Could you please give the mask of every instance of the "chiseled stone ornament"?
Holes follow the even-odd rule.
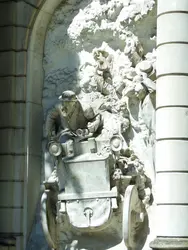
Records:
[[[153,207],[153,194],[152,187],[155,182],[154,158],[155,136],[155,71],[156,54],[155,47],[156,25],[156,5],[154,0],[118,0],[100,1],[69,0],[60,5],[53,15],[46,37],[43,65],[45,74],[43,94],[44,122],[44,175],[46,192],[42,196],[42,223],[47,225],[46,232],[48,244],[59,250],[72,249],[83,249],[87,250],[96,249],[126,249],[125,245],[138,249],[149,249],[149,242],[154,236],[154,232],[149,232],[148,221],[149,216],[149,224],[153,223],[152,211]],[[72,95],[70,99],[62,98],[65,93]],[[47,212],[50,222],[44,217]]]

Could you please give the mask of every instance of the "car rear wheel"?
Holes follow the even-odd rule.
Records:
[[[142,249],[143,245],[144,245],[149,231],[148,222],[148,216],[144,206],[141,200],[139,199],[138,194],[137,187],[134,185],[129,185],[125,191],[123,209],[123,223],[122,227],[123,235],[123,239],[126,246],[129,250]]]

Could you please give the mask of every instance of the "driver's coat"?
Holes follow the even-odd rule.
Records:
[[[81,128],[86,128],[87,126],[88,121],[84,114],[84,112],[80,103],[77,101],[73,107],[69,110],[70,109],[67,109],[66,114],[63,106],[61,102],[57,104],[48,112],[46,120],[46,131],[49,138],[52,134],[52,132],[56,132],[60,130],[61,129],[65,129],[67,128],[74,132],[78,129]]]

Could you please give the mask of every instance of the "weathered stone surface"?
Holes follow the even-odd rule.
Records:
[[[32,228],[33,223],[33,219],[34,219],[37,206],[37,202],[40,198],[41,188],[41,174],[42,160],[41,155],[39,156],[34,155],[36,156],[30,154],[28,157],[28,161],[29,163],[27,167],[28,167],[28,171],[27,188],[27,204],[28,208],[27,217],[28,228]],[[30,232],[28,230],[27,235],[28,237]],[[31,192],[32,189],[32,194]]]
[[[0,55],[0,62],[1,66],[0,71],[0,76],[11,76],[16,74],[16,66],[15,62],[16,58],[16,52],[12,51],[8,52],[1,52]]]
[[[19,127],[17,128],[23,127],[21,128],[25,127],[25,103],[1,103],[0,108],[1,119],[0,122],[0,127],[5,127],[14,128]]]
[[[14,26],[9,26],[11,27],[0,27],[1,36],[0,43],[0,48],[2,51],[5,50],[9,50],[14,48],[15,38],[14,39],[15,35],[14,30],[15,30]]]
[[[44,1],[45,0],[24,0],[24,2],[31,4],[36,7],[39,8]]]
[[[0,91],[0,102],[20,102],[25,102],[26,100],[26,77],[1,77],[0,80],[0,88],[4,91]]]
[[[3,154],[24,154],[26,153],[25,142],[25,129],[9,129],[3,128],[5,129],[0,129],[0,136],[1,140],[0,153]]]
[[[31,106],[29,108],[29,120],[27,121],[27,125],[29,128],[29,141],[27,142],[28,144],[30,154],[32,155],[32,154],[36,156],[41,156],[42,147],[42,143],[38,143],[38,138],[41,138],[42,141],[42,108],[41,106],[36,104],[31,103],[27,105]],[[36,134],[35,135],[35,136],[32,135]]]
[[[22,76],[26,74],[26,52],[22,51],[22,52],[9,51],[7,52],[1,52],[0,55],[0,62],[2,66],[1,67],[0,72],[0,76],[9,76],[22,75]]]
[[[1,198],[0,203],[0,207],[10,207],[10,208],[15,206],[16,207],[23,207],[24,188],[24,186],[23,182],[16,182],[12,181],[3,182],[5,181],[0,181],[0,192]],[[6,192],[4,191],[5,189],[6,191]]]
[[[23,51],[21,52],[16,52],[16,75],[26,75],[27,66],[26,61],[26,59],[27,53]]]
[[[1,166],[0,177],[0,181],[11,180],[19,181],[23,181],[24,179],[25,172],[26,158],[25,156],[1,155],[0,158]]]
[[[23,27],[19,27],[11,26],[9,27],[0,27],[1,38],[0,41],[0,47],[1,51],[14,50],[18,51],[19,50],[26,50],[27,48],[27,44],[26,42],[29,30],[29,29]]]
[[[7,2],[4,2],[0,4],[0,16],[1,14],[0,26],[10,25],[21,26],[26,28],[31,27],[31,23],[33,16],[37,10],[36,8],[35,8],[23,1],[18,1],[16,2],[11,1]]]
[[[17,24],[16,23],[16,3],[11,1],[7,1],[7,2],[0,3],[0,14],[1,18],[0,22],[0,26],[11,25]]]
[[[27,55],[28,57],[29,62],[27,66],[27,71],[28,69],[27,76],[27,83],[28,87],[27,92],[27,98],[28,102],[30,102],[35,103],[40,105],[42,101],[41,99],[42,91],[43,74],[42,63],[42,55],[37,53],[33,51],[28,51]],[[31,76],[30,73],[30,72],[33,72]],[[31,58],[33,59],[30,59]]]
[[[9,232],[16,233],[22,233],[23,231],[23,208],[0,208],[0,214],[1,212],[0,221],[0,231],[6,233],[11,233]],[[8,218],[10,219],[7,219]]]
[[[46,24],[50,21],[52,16],[49,13],[41,11],[37,17],[37,19],[33,27],[32,36],[32,38],[29,45],[29,50],[30,50],[37,54],[43,54],[43,48],[45,39],[46,31]]]

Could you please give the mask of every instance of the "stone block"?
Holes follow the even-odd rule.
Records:
[[[0,215],[1,213],[0,220],[0,232],[7,233],[19,233],[19,234],[23,232],[23,209],[21,208],[1,208],[0,206]]]
[[[14,2],[12,1],[8,1],[10,2],[6,2],[0,3],[0,15],[1,17],[0,22],[0,26],[11,25],[21,26],[26,28],[31,27],[33,19],[34,16],[37,11],[37,9],[23,1]]]
[[[0,32],[1,36],[0,43],[0,49],[1,51],[14,50],[16,51],[25,50],[27,49],[27,42],[29,33],[29,29],[22,27],[8,26],[10,27],[0,27]]]
[[[188,108],[175,107],[171,108],[172,107],[165,107],[167,108],[157,110],[156,115],[156,139],[162,139],[169,138],[173,139],[174,138],[179,139],[184,138],[188,138],[188,129],[187,131],[188,125]]]
[[[19,27],[20,26],[28,28],[26,27],[32,27],[32,26],[34,19],[35,15],[36,15],[38,10],[29,4],[23,1],[20,1],[16,3],[16,7],[17,15],[16,23]]]
[[[174,75],[170,76],[164,76],[157,79],[156,90],[157,90],[156,101],[156,106],[157,108],[167,106],[174,105],[181,106],[179,105],[188,106],[188,97],[187,99],[188,93],[188,83],[187,85],[188,80],[188,76],[185,76]]]
[[[34,104],[30,103],[32,104],[27,104],[29,105],[28,110],[29,119],[28,121],[29,123],[25,125],[29,128],[29,141],[27,142],[29,147],[29,150],[30,154],[35,154],[33,155],[41,156],[42,146],[42,127],[43,119],[42,108],[40,105]]]
[[[23,52],[16,52],[16,75],[26,75],[27,65],[26,60],[27,52],[21,51]]]
[[[157,52],[157,74],[158,76],[166,74],[178,73],[183,74],[187,74],[188,72],[188,62],[186,59],[188,56],[188,44],[165,44],[167,45],[160,46],[158,47]],[[173,64],[171,63],[172,61],[173,63]]]
[[[33,27],[32,34],[29,47],[29,50],[34,51],[34,52],[42,55],[43,56],[44,45],[48,24],[50,21],[52,17],[51,14],[41,11],[40,12],[38,16]]]
[[[9,247],[7,246],[0,246],[0,250],[9,250]]]
[[[188,156],[187,150],[188,146],[188,141],[180,140],[161,140],[163,141],[158,141],[156,144],[156,165],[155,163],[156,168],[156,172],[161,172],[159,173],[166,172],[187,172]]]
[[[11,51],[7,52],[1,52],[0,55],[0,66],[1,64],[0,71],[0,76],[6,76],[15,75],[16,73],[16,64],[15,66],[16,53],[14,51]]]
[[[33,219],[35,215],[36,211],[36,209],[40,194],[41,175],[42,158],[40,157],[29,155],[28,173],[27,188],[27,197],[28,197],[27,202],[27,206],[28,210],[27,215],[28,233],[29,231],[30,233],[33,222]]]
[[[14,26],[10,26],[8,27],[0,27],[0,32],[1,36],[0,43],[0,49],[1,51],[14,49],[15,37],[16,33],[15,35],[15,28]]]
[[[187,219],[188,210],[188,206],[186,205],[174,204],[176,205],[171,204],[173,205],[161,205],[157,207],[156,214],[157,219],[156,228],[156,232],[157,236],[166,237],[182,237],[187,238],[188,233],[188,225],[186,217]],[[183,189],[182,192],[184,191]]]
[[[176,0],[158,0],[158,14],[164,13],[170,11],[175,11],[179,10],[180,11],[188,11],[188,7],[187,0],[180,0],[182,1]]]
[[[0,26],[15,25],[16,25],[16,5],[17,3],[12,1],[8,1],[6,2],[0,3],[0,15],[1,17],[0,22]]]
[[[20,237],[16,237],[16,249],[14,250],[24,249],[25,247],[24,242],[25,244],[24,240],[24,236],[18,236]]]
[[[42,54],[39,54],[32,51],[28,51],[28,60],[27,75],[27,79],[28,97],[28,101],[33,103],[40,104],[41,106],[42,99],[43,81],[43,74],[44,74],[42,66],[43,56]]]
[[[24,51],[20,52],[11,51],[7,51],[9,52],[1,52],[0,55],[0,65],[1,63],[0,72],[0,76],[7,76],[22,75],[26,75],[26,54],[28,54]]]
[[[52,15],[54,11],[57,7],[62,1],[63,0],[55,0],[51,1],[45,1],[42,7],[42,11],[44,11]]]
[[[28,46],[28,39],[30,31],[29,29],[21,27],[15,27],[16,37],[16,44],[15,49],[18,50],[26,50]]]
[[[23,181],[24,179],[25,170],[26,162],[26,156],[6,155],[1,155],[0,158],[1,166],[0,177],[0,181],[11,180],[19,181]]]
[[[14,246],[9,246],[8,250],[16,250],[16,247]]]
[[[170,13],[172,14],[164,15],[158,17],[157,22],[157,42],[158,44],[170,42],[178,42],[176,41],[188,42],[188,35],[186,31],[187,30],[188,14],[182,13]]]
[[[157,191],[155,199],[157,204],[164,204],[168,205],[173,204],[180,204],[184,205],[188,204],[188,191],[187,187],[188,179],[188,174],[186,173],[180,173],[176,172],[174,173],[170,172],[172,173],[167,172],[169,173],[158,173],[156,177],[156,189]]]
[[[0,129],[0,136],[1,140],[0,149],[0,154],[24,154],[26,153],[25,136],[25,129]]]
[[[5,102],[10,101],[17,102],[22,102],[26,101],[26,77],[1,77],[0,80],[0,102]]]
[[[188,204],[188,188],[187,190],[188,174],[186,173],[181,173],[175,172],[177,173],[158,173],[156,179],[156,184],[157,182],[156,189],[157,191],[155,199],[158,205],[159,204],[184,204]],[[183,192],[182,190],[183,187]]]
[[[10,127],[16,128],[25,127],[25,103],[1,103],[0,108],[0,117],[1,115],[0,123],[0,127],[6,127],[12,128]]]
[[[6,208],[13,207],[23,207],[24,188],[24,183],[22,182],[5,182],[0,181],[0,195],[1,199],[0,200],[0,207],[8,207]]]
[[[25,0],[25,2],[30,4],[36,7],[36,8],[40,8],[42,4],[44,1],[45,0]]]

